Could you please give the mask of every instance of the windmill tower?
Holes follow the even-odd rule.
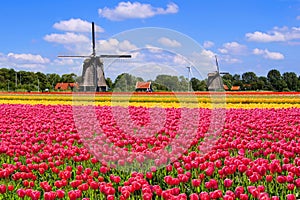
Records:
[[[107,91],[108,86],[107,86],[104,73],[103,62],[100,58],[131,58],[131,55],[96,55],[95,44],[95,33],[94,22],[92,22],[92,54],[89,56],[57,56],[60,57],[69,57],[86,58],[83,63],[82,77],[82,81],[79,84],[79,91],[90,92]]]
[[[190,79],[192,74],[191,67],[192,66],[185,67],[188,69],[188,92],[190,92],[192,88],[191,87],[191,79]]]
[[[210,91],[215,91],[222,90],[223,88],[223,83],[222,79],[221,74],[228,74],[228,72],[221,72],[219,71],[219,67],[218,63],[217,56],[215,56],[216,66],[217,67],[217,71],[209,73],[208,75],[208,79],[207,84],[209,92]]]

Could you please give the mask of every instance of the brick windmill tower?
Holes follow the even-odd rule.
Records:
[[[92,54],[89,56],[57,56],[60,57],[69,57],[86,58],[83,63],[82,77],[82,81],[79,84],[79,90],[81,91],[88,92],[92,92],[107,91],[108,86],[107,86],[104,73],[103,62],[100,58],[131,58],[131,55],[96,55],[95,44],[95,33],[94,22],[92,22]]]

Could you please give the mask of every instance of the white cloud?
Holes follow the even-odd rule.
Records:
[[[84,35],[80,34],[70,33],[72,32],[68,32],[64,34],[50,34],[45,36],[44,39],[45,40],[49,42],[52,42],[62,44],[82,43],[85,42],[85,43],[89,43],[90,41],[88,37]]]
[[[228,50],[223,48],[219,48],[218,51],[223,54],[227,54],[228,52]]]
[[[215,53],[209,50],[202,50],[201,55],[205,57],[207,57],[211,59],[215,57]]]
[[[168,14],[172,14],[177,13],[179,9],[177,5],[174,3],[170,3],[168,4],[166,9],[162,8],[156,8],[149,4],[145,4],[138,2],[134,2],[132,3],[128,1],[129,2],[119,2],[119,3],[116,7],[112,9],[107,7],[98,10],[99,15],[110,20],[115,21],[119,21],[127,19],[133,19],[137,18],[139,19],[143,19],[155,16],[156,15]]]
[[[69,32],[91,32],[91,23],[87,21],[79,19],[75,19],[71,18],[70,20],[66,20],[62,21],[59,22],[54,24],[53,27],[56,29]],[[104,32],[104,30],[102,27],[95,25],[95,31],[98,32]]]
[[[224,56],[226,57],[222,57],[222,59],[220,59],[227,63],[232,64],[238,63],[242,63],[242,61],[241,60],[237,58],[233,58],[229,56]]]
[[[164,46],[169,47],[180,47],[181,45],[181,43],[175,40],[173,40],[169,38],[165,37],[162,37],[158,39],[158,42]]]
[[[281,33],[277,32],[269,33],[264,33],[257,31],[253,33],[247,33],[246,36],[247,40],[257,42],[272,42],[285,41],[285,36]]]
[[[63,66],[70,65],[74,65],[75,64],[74,59],[70,58],[66,58],[68,57],[60,59],[55,59],[53,62],[53,64]]]
[[[264,58],[274,60],[280,60],[284,59],[284,55],[278,52],[270,52],[270,51],[266,49],[263,50],[261,49],[256,48],[253,50],[253,54],[256,55],[262,55]]]
[[[214,46],[214,43],[211,41],[206,41],[203,43],[203,47],[206,48],[210,48]]]
[[[286,27],[274,27],[272,30],[265,33],[258,31],[253,32],[255,33],[248,33],[247,32],[246,37],[248,41],[259,42],[265,42],[263,43],[272,42],[287,42],[293,40],[299,40],[300,38],[300,28],[298,27],[290,27],[292,28]]]
[[[220,53],[225,54],[229,54],[238,55],[245,54],[247,51],[247,47],[244,45],[242,45],[236,42],[231,42],[223,44],[223,48],[220,48],[218,49]]]
[[[9,53],[7,56],[8,60],[14,63],[25,64],[45,64],[50,62],[51,61],[47,58],[43,58],[41,55],[25,54],[19,54]]]
[[[175,54],[177,55],[173,56],[173,61],[175,64],[182,65],[187,65],[187,58],[186,58],[179,54]]]
[[[99,40],[97,44],[98,44],[98,50],[102,53],[118,53],[127,52],[133,50],[137,48],[134,44],[130,43],[128,40],[120,41],[116,39],[110,39],[108,40]]]
[[[50,64],[50,60],[47,58],[40,56],[42,55],[26,54],[20,54],[10,53],[6,54],[0,53],[0,65],[4,67],[10,68],[12,67],[16,69],[17,70],[19,69],[33,71],[40,71],[45,69],[47,67],[45,66]]]

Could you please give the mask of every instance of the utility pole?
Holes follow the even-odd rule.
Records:
[[[9,91],[9,80],[7,80],[7,91]]]

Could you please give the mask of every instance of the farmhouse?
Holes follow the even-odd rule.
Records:
[[[55,90],[74,90],[72,89],[77,88],[78,90],[79,86],[78,83],[57,83],[55,87]]]
[[[223,86],[224,90],[228,91],[229,90],[228,86],[224,84]]]
[[[136,82],[135,92],[136,91],[141,91],[152,92],[153,90],[152,91],[152,86],[151,82]]]
[[[230,89],[230,91],[240,91],[240,86],[232,86]],[[228,86],[224,84],[223,87],[225,91],[229,91],[229,87]]]
[[[232,86],[231,89],[231,91],[239,91],[240,90],[240,86]]]

